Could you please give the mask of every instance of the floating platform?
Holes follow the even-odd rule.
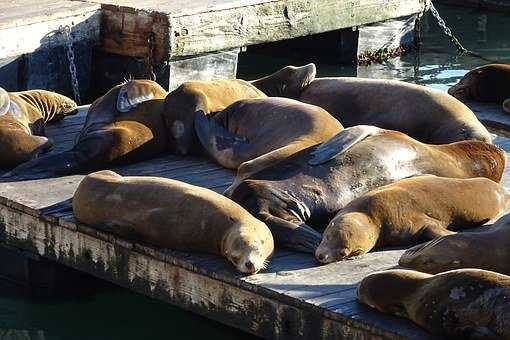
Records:
[[[344,61],[355,62],[360,55],[383,48],[397,48],[414,43],[416,21],[428,7],[429,0],[243,0],[33,0],[17,0],[0,3],[0,85],[11,91],[39,88],[49,89],[68,95],[72,95],[65,37],[59,30],[66,25],[70,27],[80,90],[83,99],[95,99],[125,78],[148,78],[154,74],[161,85],[167,89],[172,89],[186,80],[203,79],[234,78],[237,72],[238,54],[248,46],[286,40],[334,31],[339,33],[329,47]]]
[[[33,258],[42,258],[65,265],[151,297],[156,298],[231,326],[267,339],[364,339],[431,338],[429,335],[408,321],[379,313],[357,303],[356,288],[361,279],[372,272],[395,267],[403,249],[398,249],[373,252],[356,259],[320,266],[312,255],[278,249],[264,272],[249,276],[239,274],[221,257],[205,254],[187,253],[158,249],[146,244],[132,242],[78,223],[71,212],[47,214],[44,208],[70,199],[83,175],[47,179],[0,183],[0,244],[11,249],[16,249]],[[124,175],[150,175],[176,179],[222,192],[231,182],[233,173],[202,158],[163,156],[152,160],[112,169]],[[83,110],[79,114],[49,126],[46,133],[55,141],[54,153],[70,149],[86,115]],[[498,106],[477,106],[476,111],[488,121],[498,121],[507,128]],[[495,143],[510,151],[510,139],[497,136]],[[507,169],[504,178],[504,185],[510,187],[510,177]]]

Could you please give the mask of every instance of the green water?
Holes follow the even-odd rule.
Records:
[[[92,340],[107,339],[193,339],[251,339],[251,336],[220,324],[120,288],[107,286],[95,289],[85,294],[70,296],[56,296],[44,299],[31,299],[12,296],[0,288],[0,339],[88,339]],[[471,57],[455,57],[455,51],[439,29],[431,17],[425,17],[422,23],[423,46],[419,54],[411,54],[383,65],[374,65],[366,67],[339,66],[328,51],[329,45],[316,50],[294,49],[288,46],[271,46],[251,48],[240,56],[239,78],[254,78],[271,72],[288,64],[300,65],[312,61],[317,64],[319,76],[354,76],[395,78],[419,83],[444,90],[459,79],[471,68],[487,62]],[[503,14],[448,7],[439,7],[440,12],[466,47],[492,59],[510,62],[510,20]]]

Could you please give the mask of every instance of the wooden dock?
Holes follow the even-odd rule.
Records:
[[[66,25],[70,27],[80,89],[83,98],[94,99],[125,78],[145,78],[154,75],[163,87],[171,90],[186,80],[201,79],[234,78],[237,71],[238,54],[248,46],[298,38],[337,30],[338,35],[330,51],[338,51],[342,60],[356,61],[358,55],[381,48],[394,48],[412,43],[417,20],[426,9],[430,0],[221,0],[23,0],[0,2],[0,85],[11,91],[30,89],[38,87],[72,95],[65,37],[59,30]]]
[[[34,258],[41,257],[88,273],[140,293],[162,300],[244,331],[269,339],[324,339],[431,338],[428,334],[407,321],[378,313],[356,302],[356,288],[359,281],[371,272],[395,267],[402,250],[388,250],[371,253],[361,258],[320,266],[311,255],[279,249],[275,254],[268,269],[255,275],[245,276],[238,273],[222,258],[206,254],[186,253],[157,249],[145,244],[131,242],[77,223],[71,212],[52,214],[44,213],[44,208],[69,199],[83,176],[77,175],[42,180],[0,183],[0,241],[3,246],[19,250]],[[226,188],[232,179],[233,173],[203,159],[163,156],[149,161],[113,169],[124,175],[150,175],[171,178],[206,187],[219,192]],[[47,133],[55,142],[53,153],[70,148],[76,133],[80,130],[85,113],[76,115],[48,127]],[[489,121],[499,121],[502,125],[506,116],[498,116],[498,107],[479,106],[476,110]],[[510,139],[498,137],[495,142],[510,152]],[[508,188],[510,177],[506,172],[504,182]]]

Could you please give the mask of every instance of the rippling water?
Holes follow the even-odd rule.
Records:
[[[70,297],[56,296],[49,299],[32,299],[13,297],[0,287],[0,339],[88,339],[92,340],[107,339],[197,339],[206,337],[210,339],[250,339],[248,335],[220,324],[120,288],[105,286],[79,296]],[[488,62],[468,56],[456,57],[455,50],[441,33],[433,18],[426,16],[422,22],[423,45],[419,53],[411,54],[384,64],[365,67],[339,66],[330,53],[330,45],[309,50],[274,45],[250,48],[240,56],[239,78],[254,78],[271,72],[288,64],[300,65],[312,61],[317,64],[319,76],[353,76],[394,78],[418,83],[444,90],[459,80],[469,69]],[[490,59],[510,62],[510,20],[503,14],[442,6],[438,8],[448,24],[468,49],[475,51]]]

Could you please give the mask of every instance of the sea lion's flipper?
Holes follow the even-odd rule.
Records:
[[[423,224],[417,237],[418,241],[422,242],[432,240],[444,236],[448,235],[455,234],[455,232],[448,230],[446,225],[442,222],[431,218],[424,218]]]
[[[268,225],[274,237],[276,242],[279,246],[288,248],[307,253],[314,253],[322,239],[322,235],[310,227],[304,224],[298,225],[275,216],[267,215],[262,220]]]
[[[504,111],[508,113],[510,113],[510,98],[508,98],[503,102],[502,106]]]
[[[244,162],[250,145],[246,139],[229,131],[215,120],[214,118],[208,118],[202,110],[196,112],[195,117],[195,130],[202,145],[206,150],[210,156],[223,166],[227,168],[237,169],[240,164]]]
[[[78,164],[76,152],[72,151],[68,151],[62,153],[49,155],[33,159],[18,166],[3,176],[1,177],[18,180],[31,180],[52,177],[69,174],[75,172],[78,168]]]
[[[319,165],[327,162],[333,159],[337,156],[345,152],[356,144],[368,137],[375,135],[381,131],[381,129],[377,127],[369,125],[359,125],[344,129],[339,133],[327,141],[323,143],[311,152],[311,157],[307,163],[311,165]]]
[[[4,89],[0,87],[0,116],[4,115],[9,111],[10,103],[11,103],[10,98],[8,94]]]
[[[89,135],[81,141],[71,150],[60,153],[47,155],[42,157],[36,158],[20,165],[1,177],[9,177],[20,180],[38,179],[43,178],[76,174],[82,172],[95,170],[104,165],[107,160],[105,158],[109,152],[114,142],[115,136],[111,133],[100,133],[102,132]]]
[[[146,91],[145,92],[146,88],[142,86],[138,86],[138,84],[132,81],[127,81],[120,89],[117,98],[116,107],[118,111],[124,113],[128,112],[133,109],[141,103],[145,102],[154,98],[154,93],[151,91]],[[131,89],[136,85],[136,91]]]
[[[250,83],[266,94],[267,96],[274,97],[283,97],[295,99],[299,98],[303,90],[315,79],[316,73],[316,68],[315,64],[312,63],[298,67],[292,66],[287,66],[279,70],[272,74],[262,78],[250,81]]]

